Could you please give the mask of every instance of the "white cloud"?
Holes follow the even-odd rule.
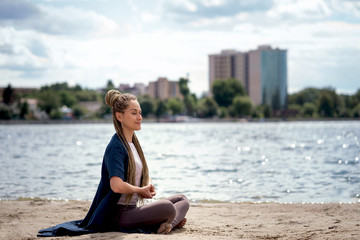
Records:
[[[294,0],[274,0],[275,4],[274,8],[268,11],[268,16],[272,18],[283,19],[290,19],[312,21],[310,20],[323,19],[329,17],[332,13],[332,12],[327,3],[323,0],[300,0],[302,1]]]
[[[27,29],[53,35],[71,35],[81,37],[89,37],[110,34],[118,30],[121,27],[116,22],[108,18],[93,11],[88,11],[72,7],[57,8],[43,5],[36,6],[24,1],[14,0],[18,4],[10,3],[12,1],[5,1],[6,4],[2,3],[5,10],[10,11],[15,8],[20,13],[16,14],[9,14],[2,18],[0,18],[0,26],[11,26],[18,30],[25,30]],[[22,5],[23,2],[28,4]]]
[[[272,6],[273,0],[258,0],[246,1],[230,0],[226,1],[218,0],[203,0],[181,1],[174,0],[172,1],[163,1],[161,6],[164,17],[178,23],[185,23],[200,19],[209,19],[221,17],[230,17],[235,16],[240,13],[245,13],[249,12],[253,13],[258,12],[263,12],[269,10]]]
[[[202,0],[201,3],[206,7],[217,7],[225,4],[226,2],[226,0]]]
[[[358,19],[360,18],[360,1],[358,0],[332,0],[331,2],[332,8],[341,13],[351,18],[352,17],[354,17]]]
[[[159,20],[160,18],[159,16],[148,12],[142,12],[140,15],[141,20],[145,23],[155,22]]]
[[[22,69],[28,71],[32,69],[42,69],[48,67],[47,53],[44,44],[42,37],[38,34],[33,31],[22,31],[20,32],[11,27],[5,28],[0,28],[0,46],[7,46],[8,51],[0,51],[0,68],[6,68],[13,69],[19,71]]]
[[[3,0],[1,1],[0,2],[0,19],[1,21],[14,20],[14,21],[26,19],[41,14],[41,12],[36,5],[31,3],[31,2],[24,0]]]

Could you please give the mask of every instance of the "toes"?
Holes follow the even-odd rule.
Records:
[[[159,234],[167,234],[171,232],[172,228],[172,226],[170,224],[166,223],[162,223],[159,228],[157,232]]]
[[[180,228],[184,227],[187,221],[187,219],[185,218],[179,222],[176,226],[176,228]]]

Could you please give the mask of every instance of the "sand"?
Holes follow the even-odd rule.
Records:
[[[184,228],[172,231],[169,235],[143,234],[127,234],[118,232],[98,233],[72,237],[36,238],[37,231],[66,221],[81,219],[85,216],[91,203],[87,201],[60,201],[38,200],[26,200],[24,201],[0,201],[0,239],[55,239],[59,240],[66,239],[119,239],[123,240],[136,239],[164,239],[168,240],[177,239],[194,240],[203,239],[207,240],[232,239],[360,239],[360,203],[346,204],[329,203],[325,204],[290,204],[268,203],[192,203],[187,216],[188,222]]]

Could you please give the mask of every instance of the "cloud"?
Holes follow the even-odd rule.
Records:
[[[268,17],[273,18],[287,20],[285,19],[292,20],[311,21],[315,20],[324,19],[332,15],[332,11],[329,5],[328,1],[322,0],[304,0],[300,1],[296,0],[275,0],[274,7],[267,13]]]
[[[41,14],[41,12],[39,8],[34,4],[28,1],[24,0],[1,0],[0,3],[0,19],[3,20],[22,20],[30,18]]]
[[[118,31],[120,27],[116,22],[108,18],[93,11],[88,11],[72,7],[66,7],[58,8],[42,5],[35,5],[27,1],[21,0],[5,0],[0,2],[0,26],[11,26],[18,30],[30,30],[52,35],[65,35],[81,37],[102,36]]]
[[[1,44],[0,47],[0,54],[2,54],[11,55],[15,53],[14,50],[13,46],[11,44],[7,43],[3,44]]]
[[[248,1],[230,0],[226,1],[222,0],[199,0],[191,1],[185,0],[171,1],[165,1],[162,3],[163,13],[168,15],[176,21],[192,21],[201,18],[207,18],[228,17],[235,16],[240,13],[251,12],[261,12],[269,10],[273,4],[273,0],[258,0]]]
[[[32,31],[17,31],[11,27],[4,28],[0,28],[0,68],[15,71],[26,72],[36,70],[44,69],[49,66],[49,61],[48,57],[47,48],[42,39],[40,35]]]

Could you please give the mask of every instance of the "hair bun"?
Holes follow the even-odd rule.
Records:
[[[114,90],[110,90],[106,93],[105,98],[105,102],[108,106],[112,108],[112,106],[113,108],[116,101],[117,100],[118,100],[121,95],[121,93],[117,90],[112,89]]]

